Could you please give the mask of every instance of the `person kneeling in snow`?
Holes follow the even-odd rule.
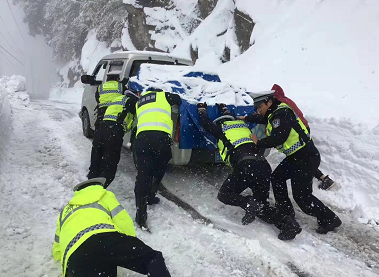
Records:
[[[68,277],[96,277],[100,276],[117,277],[117,265],[151,277],[167,277],[171,276],[166,266],[161,252],[152,249],[137,238],[132,219],[120,204],[113,193],[103,188],[106,178],[95,178],[81,183],[74,187],[75,195],[65,207],[58,218],[53,249],[53,256],[55,260],[61,260],[63,276]]]
[[[269,223],[273,223],[272,217],[275,213],[274,208],[270,207],[268,200],[269,195],[271,167],[266,160],[263,154],[264,151],[258,151],[250,137],[251,132],[248,126],[243,121],[235,119],[224,103],[217,105],[223,115],[212,122],[207,114],[207,107],[206,103],[199,103],[197,106],[201,125],[218,140],[218,145],[221,156],[225,163],[233,168],[232,173],[227,177],[218,194],[218,199],[226,205],[238,206],[244,209],[246,213],[242,220],[242,224],[246,225],[254,221],[255,216]],[[253,196],[245,196],[239,195],[248,187],[253,191]]]
[[[275,201],[275,207],[277,212],[275,225],[281,230],[278,238],[282,240],[289,240],[294,239],[296,235],[300,233],[302,229],[295,219],[295,213],[288,195],[286,180],[291,179],[292,194],[295,201],[306,214],[316,217],[319,225],[317,232],[323,234],[333,230],[341,225],[341,221],[337,215],[312,194],[312,179],[320,163],[320,156],[306,127],[300,118],[295,113],[291,107],[275,98],[272,93],[254,98],[254,104],[260,114],[264,117],[267,126],[266,131],[267,137],[259,140],[252,133],[251,138],[255,142],[258,149],[264,149],[274,147],[287,156],[276,168],[271,176],[271,180]]]

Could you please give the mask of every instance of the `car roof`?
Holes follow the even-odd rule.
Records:
[[[191,65],[194,63],[190,60],[177,57],[176,57],[168,53],[149,51],[121,51],[123,52],[118,52],[107,55],[102,58],[104,60],[114,59],[121,58],[137,59],[142,58],[146,58],[150,57],[154,60],[170,60],[174,61],[176,60],[180,63],[189,64],[187,65]]]

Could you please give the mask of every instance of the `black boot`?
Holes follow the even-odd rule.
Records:
[[[161,203],[160,202],[160,198],[159,198],[156,196],[152,197],[149,197],[147,201],[148,206],[149,205],[153,205]]]
[[[142,198],[136,198],[136,205],[137,209],[136,214],[136,218],[135,220],[137,225],[143,230],[150,232],[150,231],[147,225],[147,201],[146,197]]]
[[[275,223],[275,221],[276,209],[268,204],[264,204],[260,210],[257,215],[258,218],[264,221],[269,224],[271,224]]]
[[[156,195],[160,186],[161,186],[161,183],[159,182],[154,181],[151,187],[149,196],[147,201],[148,205],[150,205],[159,204],[160,200]]]
[[[279,228],[280,230],[278,237],[281,240],[293,240],[297,234],[301,233],[302,229],[298,223],[293,215],[289,215],[285,217],[281,220],[282,221],[276,223],[275,226]]]
[[[335,185],[335,183],[328,175],[326,176],[322,179],[320,180],[322,181],[320,185],[319,184],[319,189],[326,190],[328,190]]]
[[[335,217],[331,220],[318,220],[319,226],[317,230],[316,228],[316,232],[320,234],[326,234],[331,231],[333,231],[342,224],[342,222],[338,216],[336,214]]]
[[[251,223],[255,220],[255,217],[259,210],[259,204],[255,201],[253,197],[247,197],[247,203],[243,206],[245,206],[244,209],[246,212],[245,216],[242,219],[242,223],[243,225],[247,225]]]

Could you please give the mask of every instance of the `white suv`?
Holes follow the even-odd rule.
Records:
[[[174,57],[169,54],[156,52],[142,51],[127,51],[110,54],[102,58],[97,65],[91,75],[82,75],[81,80],[85,87],[82,98],[82,106],[79,115],[82,120],[83,135],[89,138],[93,137],[94,131],[94,125],[96,118],[95,109],[97,105],[95,94],[99,85],[106,81],[106,75],[113,72],[120,72],[120,79],[136,76],[141,64],[146,63],[169,65],[193,65],[193,61]],[[174,127],[172,153],[172,158],[170,162],[175,165],[186,165],[190,163],[207,163],[222,162],[217,150],[195,149],[180,149],[179,144],[180,124],[178,124],[178,107],[173,105],[172,112],[172,118],[174,123]],[[125,134],[123,145],[133,149],[133,144],[136,133],[136,127],[134,126],[131,131]]]

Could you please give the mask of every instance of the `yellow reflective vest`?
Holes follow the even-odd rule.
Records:
[[[232,121],[227,121],[222,124],[222,130],[226,137],[235,148],[243,144],[250,143],[254,143],[250,137],[251,131],[248,126],[244,121],[240,120],[236,120]],[[218,146],[220,154],[223,160],[226,164],[230,166],[230,153],[227,152],[232,149],[228,149],[221,140],[218,140]]]
[[[53,256],[55,260],[60,260],[63,274],[65,276],[68,261],[72,253],[84,242],[90,237],[95,234],[109,232],[119,232],[131,236],[136,236],[134,225],[132,220],[128,214],[120,204],[113,193],[106,190],[100,185],[93,185],[76,192],[74,196],[64,208],[57,220],[57,226],[55,234],[55,241],[53,247]]]
[[[118,96],[111,101],[113,102],[110,102],[108,107],[105,112],[103,120],[115,121],[116,123],[118,120],[118,118],[123,111],[125,105],[130,98],[131,97],[120,95],[122,96]],[[122,123],[125,132],[129,131],[131,128],[133,124],[134,119],[134,115],[128,112],[125,118]]]
[[[107,107],[114,98],[123,94],[122,88],[122,84],[120,82],[114,81],[108,81],[98,87],[99,97],[99,108]]]
[[[304,132],[307,137],[307,141],[302,141],[299,136],[298,132],[296,132],[292,127],[290,133],[286,141],[281,145],[276,146],[277,150],[282,153],[283,153],[288,156],[293,154],[302,148],[307,144],[305,143],[311,140],[311,139],[310,135],[306,127],[290,106],[284,103],[281,103],[275,111],[268,116],[268,123],[266,128],[266,132],[267,136],[270,136],[272,131],[273,127],[271,123],[271,118],[273,117],[274,113],[280,109],[289,109],[293,111],[296,117],[296,119],[299,125]]]
[[[140,132],[145,131],[160,131],[165,132],[172,136],[173,126],[173,122],[171,118],[171,107],[167,100],[164,92],[158,92],[148,91],[141,96],[139,100],[136,104],[136,111],[138,123],[137,124],[137,137]]]

